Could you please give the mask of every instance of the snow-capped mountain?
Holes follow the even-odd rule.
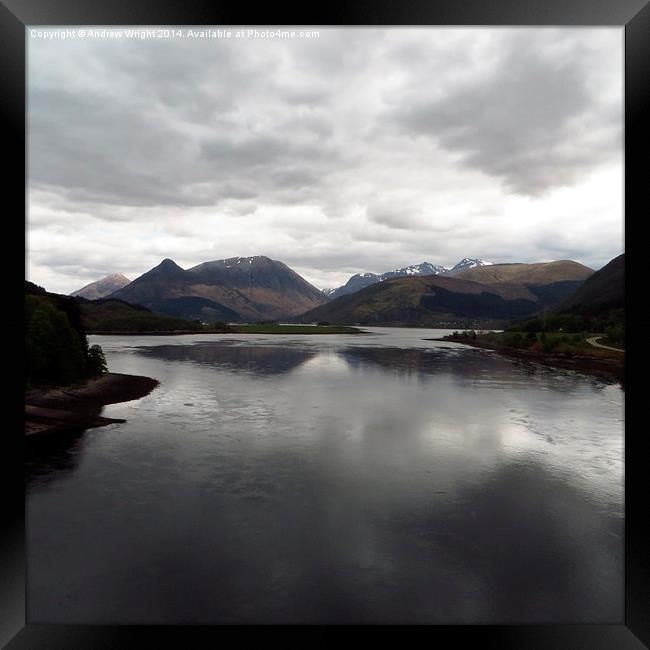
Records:
[[[414,275],[438,275],[447,271],[446,267],[430,264],[432,263],[424,262],[419,264],[413,265],[403,268],[383,273],[380,277],[380,281],[396,277],[402,277]]]
[[[334,299],[340,296],[354,293],[368,286],[394,278],[418,275],[436,275],[444,273],[448,270],[444,267],[426,262],[421,263],[379,274],[369,273],[356,274],[351,277],[346,284],[335,289],[324,290],[323,293],[330,298]]]
[[[445,272],[445,274],[450,275],[455,275],[460,272],[469,269],[478,267],[483,266],[493,265],[494,263],[479,259],[473,258],[464,258],[455,265],[455,266]]]
[[[379,282],[381,276],[371,273],[364,273],[351,276],[347,283],[340,287],[323,291],[324,294],[331,299],[334,299],[342,295],[354,293],[366,287]]]

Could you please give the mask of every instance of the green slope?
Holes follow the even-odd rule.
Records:
[[[78,298],[84,325],[89,333],[126,332],[159,332],[182,331],[208,331],[201,323],[175,317],[156,314],[144,307],[133,305],[117,299],[109,299],[89,300]],[[217,329],[226,330],[222,327]]]
[[[340,324],[386,325],[451,326],[468,325],[478,321],[496,323],[533,313],[541,307],[540,297],[522,285],[484,284],[443,276],[402,277],[385,281],[365,288],[355,293],[339,297],[327,304],[302,314],[298,322],[311,322],[322,321]]]
[[[625,261],[625,255],[621,254],[587,279],[581,287],[571,296],[560,304],[557,309],[558,313],[572,313],[586,315],[596,315],[611,310],[624,309]]]

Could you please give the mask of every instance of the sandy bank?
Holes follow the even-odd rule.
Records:
[[[96,427],[123,420],[106,418],[99,415],[104,405],[134,400],[145,396],[160,383],[156,380],[146,377],[112,373],[108,373],[101,377],[86,381],[83,385],[72,387],[62,387],[30,390],[25,395],[25,435],[32,435],[77,430]]]

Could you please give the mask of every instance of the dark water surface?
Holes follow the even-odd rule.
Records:
[[[308,336],[219,335],[164,337],[90,337],[104,347],[112,371],[156,377],[162,384],[144,399],[106,407],[103,414],[128,420],[45,444],[30,445],[27,472],[28,623],[109,623],[364,622],[441,623],[623,622],[623,393],[619,387],[585,375],[514,361],[464,346],[422,340],[444,332],[371,328],[373,335]]]

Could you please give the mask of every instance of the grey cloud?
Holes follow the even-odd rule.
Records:
[[[243,138],[238,140],[226,135],[216,136],[201,144],[201,156],[213,164],[221,164],[225,166],[247,167],[268,164],[279,158],[287,155],[287,151],[281,138],[270,135],[264,134],[262,135]]]
[[[397,203],[370,203],[367,212],[367,219],[373,223],[393,230],[404,231],[426,231],[427,233],[439,235],[457,230],[457,224],[446,219],[437,218],[435,213],[424,211],[414,204],[395,202]]]
[[[571,58],[560,60],[527,43],[529,33],[508,38],[509,45],[487,76],[480,80],[472,79],[453,88],[442,97],[424,97],[412,104],[392,108],[390,117],[398,123],[404,133],[414,136],[429,136],[447,149],[460,155],[463,164],[503,180],[507,188],[517,193],[537,195],[553,187],[572,184],[587,171],[610,159],[620,151],[620,106],[599,103],[589,89],[587,71],[595,61],[577,48]]]
[[[606,260],[620,252],[611,235],[622,228],[617,222],[608,231],[608,241],[581,246],[575,222],[591,218],[579,193],[567,211],[567,237],[547,238],[548,226],[521,210],[522,230],[496,232],[489,214],[501,220],[511,198],[503,188],[543,202],[546,190],[583,181],[599,164],[620,165],[620,114],[614,85],[620,72],[598,48],[615,40],[596,30],[528,30],[524,38],[514,30],[321,29],[321,39],[310,41],[141,41],[29,42],[29,229],[41,246],[28,251],[32,267],[74,290],[82,285],[74,277],[119,271],[133,278],[160,261],[159,253],[194,264],[231,255],[266,254],[326,280],[360,271],[380,272],[422,260],[448,265],[467,255],[500,261],[534,261],[554,255]],[[46,250],[50,233],[67,245]],[[127,226],[134,245],[120,245],[119,240]],[[623,218],[614,208],[611,223]]]
[[[184,132],[180,121],[177,127],[161,123],[157,114],[125,101],[110,102],[100,96],[75,93],[61,89],[36,87],[30,93],[29,177],[33,189],[58,188],[73,202],[93,202],[137,206],[165,205],[188,206],[215,205],[226,199],[264,196],[267,201],[278,191],[283,201],[291,189],[322,181],[330,169],[344,164],[344,157],[338,146],[326,140],[332,129],[325,117],[314,114],[298,116],[294,123],[287,121],[278,128],[251,134],[244,125],[223,123],[223,130],[204,138]],[[305,193],[301,192],[289,202],[301,201]]]
[[[227,115],[237,108],[238,101],[246,91],[246,86],[264,83],[263,71],[250,63],[242,50],[225,41],[217,47],[200,40],[190,40],[175,41],[171,47],[169,41],[153,39],[141,41],[123,41],[110,45],[105,45],[106,51],[98,56],[105,66],[105,76],[110,79],[112,95],[128,96],[144,105],[154,106],[158,105],[172,111],[175,118],[197,123]],[[246,84],[241,83],[242,78],[246,78]]]
[[[291,104],[295,106],[304,105],[322,107],[328,103],[330,92],[327,88],[323,87],[318,88],[314,87],[310,88],[286,86],[280,89],[285,99]]]
[[[123,106],[109,104],[97,97],[75,94],[61,90],[51,90],[30,92],[30,125],[28,157],[30,183],[35,187],[58,187],[73,200],[138,205],[174,203],[176,197],[171,187],[160,175],[161,160],[174,160],[184,145],[179,135],[171,133],[163,134],[151,124],[150,117]]]
[[[410,230],[414,228],[421,228],[426,227],[425,221],[421,215],[414,211],[412,206],[401,204],[397,204],[374,203],[369,206],[367,212],[367,218],[372,222],[397,230]]]
[[[313,171],[299,167],[294,167],[278,171],[272,174],[273,181],[279,185],[284,187],[297,188],[315,184],[319,182],[319,176]]]

